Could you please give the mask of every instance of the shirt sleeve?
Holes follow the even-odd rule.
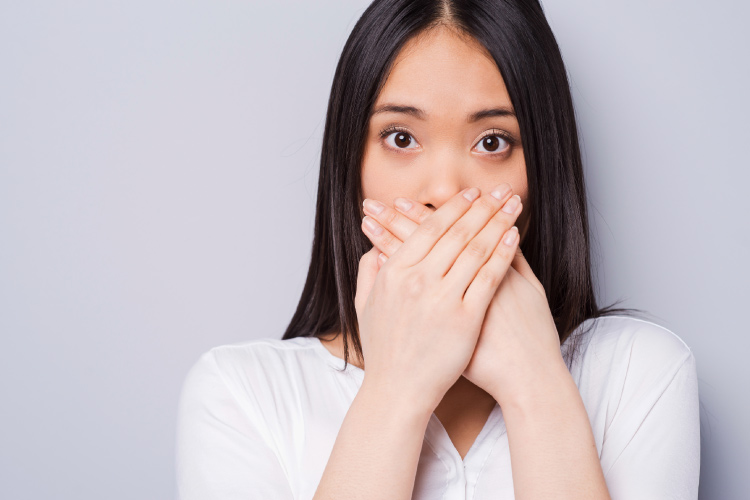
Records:
[[[178,409],[176,432],[176,475],[178,500],[265,500],[269,499],[290,500],[294,498],[286,473],[278,457],[266,440],[263,432],[239,403],[227,384],[211,350],[200,357],[188,373],[182,387]]]
[[[612,500],[643,500],[654,499],[697,500],[700,468],[700,438],[699,399],[695,356],[689,352],[667,381],[651,380],[652,387],[658,388],[653,396],[643,396],[636,412],[631,416],[625,415],[613,424],[609,432],[615,434],[612,441],[622,445],[621,451],[608,470],[603,471]]]

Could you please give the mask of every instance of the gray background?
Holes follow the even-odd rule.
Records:
[[[320,145],[330,83],[343,43],[367,1],[223,2],[101,1],[41,2],[27,0],[0,5],[0,497],[10,499],[162,499],[174,496],[174,427],[179,390],[187,370],[209,347],[259,337],[280,337],[299,299],[309,257]],[[747,2],[546,0],[543,4],[570,73],[584,151],[602,304],[623,298],[626,306],[645,308],[692,347],[698,362],[702,408],[702,499],[748,499],[750,452],[746,308],[749,274],[747,120],[750,115]]]

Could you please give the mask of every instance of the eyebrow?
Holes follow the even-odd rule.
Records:
[[[373,111],[372,115],[388,112],[405,114],[413,116],[418,119],[423,120],[427,117],[427,112],[413,106],[387,103],[378,107]],[[514,111],[510,108],[506,107],[499,107],[480,110],[470,114],[467,117],[467,123],[472,123],[490,117],[503,117],[508,116],[516,118]]]

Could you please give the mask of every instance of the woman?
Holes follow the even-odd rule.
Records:
[[[376,0],[364,13],[348,39],[335,74],[324,134],[312,259],[299,306],[282,339],[266,338],[212,349],[201,357],[186,378],[179,409],[177,467],[179,492],[183,499],[475,498],[697,498],[699,463],[698,397],[695,358],[678,336],[652,323],[623,315],[627,310],[597,307],[592,287],[584,184],[572,102],[560,52],[538,2]]]

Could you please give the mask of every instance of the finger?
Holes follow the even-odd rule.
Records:
[[[466,248],[468,243],[476,236],[501,207],[511,198],[520,201],[520,196],[511,197],[512,190],[509,184],[505,183],[478,198],[471,207],[456,223],[452,225],[434,246],[432,250],[423,261],[442,276],[446,274],[459,256]],[[428,218],[423,225],[431,219]]]
[[[408,218],[418,224],[420,224],[430,215],[435,211],[416,201],[408,198],[399,197],[394,200],[394,207]]]
[[[479,270],[476,276],[471,282],[464,296],[464,302],[479,311],[485,311],[495,292],[505,276],[514,257],[516,248],[520,240],[517,227],[513,225],[503,236],[501,241],[492,253],[490,258]]]
[[[388,258],[385,254],[381,252],[377,260],[378,260],[378,269],[379,269],[384,265]]]
[[[467,245],[445,276],[449,286],[463,295],[477,275],[479,271],[489,260],[504,235],[516,222],[523,208],[519,195],[511,196],[500,210],[496,212],[482,229]]]
[[[391,259],[398,259],[399,265],[412,266],[422,261],[431,251],[435,245],[451,226],[469,210],[480,193],[478,188],[473,187],[462,190],[452,197],[424,220],[408,239],[404,241],[399,250],[398,254],[392,256]]]
[[[524,256],[519,245],[514,256],[514,258],[511,264],[514,268],[538,290],[542,295],[546,297],[545,289],[531,268]]]
[[[418,224],[392,208],[387,206],[379,201],[372,199],[365,199],[363,203],[364,213],[373,218],[382,226],[402,242],[406,240],[417,228]],[[385,252],[389,255],[392,254]]]
[[[360,257],[357,279],[357,286],[355,294],[355,309],[360,313],[365,302],[373,286],[378,270],[377,263],[377,259],[380,252],[374,247]]]
[[[401,240],[397,238],[389,231],[368,215],[363,218],[362,227],[363,231],[377,249],[381,252],[386,254],[386,256],[390,256],[394,254],[402,244]]]

